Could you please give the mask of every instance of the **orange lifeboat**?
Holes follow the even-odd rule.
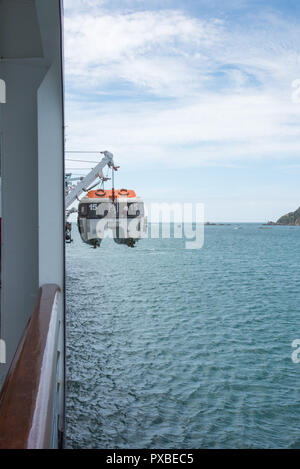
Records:
[[[111,199],[115,198],[115,199],[123,197],[134,198],[136,198],[136,194],[134,190],[128,190],[124,188],[118,190],[117,189],[111,190],[97,189],[99,190],[92,190],[87,193],[87,197],[91,199],[107,198]]]
[[[144,203],[140,197],[137,197],[135,191],[123,188],[106,190],[102,189],[92,190],[88,191],[86,196],[80,200],[78,207],[78,226],[81,237],[84,242],[98,248],[105,236],[104,230],[111,230],[114,241],[118,244],[124,244],[130,247],[134,247],[137,241],[145,236],[147,229],[147,219],[144,213]]]

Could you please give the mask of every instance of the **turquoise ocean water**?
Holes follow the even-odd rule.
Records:
[[[68,372],[67,395],[67,447],[79,448],[300,448],[300,365],[292,362],[292,341],[300,337],[300,228],[278,227],[263,230],[257,223],[227,226],[206,226],[204,247],[199,250],[186,250],[182,239],[147,239],[139,242],[136,250],[118,245],[108,238],[97,251],[82,243],[73,224],[74,243],[67,247],[67,368]]]

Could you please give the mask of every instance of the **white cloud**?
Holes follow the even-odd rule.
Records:
[[[300,121],[300,106],[292,102],[292,81],[300,76],[300,60],[298,41],[300,30],[299,24],[289,24],[273,14],[254,18],[247,29],[222,22],[217,19],[201,20],[177,10],[151,11],[109,14],[99,7],[90,14],[77,14],[78,9],[72,8],[66,19],[66,67],[68,79],[79,95],[83,91],[89,98],[85,104],[77,97],[68,107],[69,136],[68,147],[79,149],[111,148],[130,162],[149,164],[159,161],[161,165],[194,166],[213,164],[232,164],[238,161],[256,158],[296,158],[299,153]],[[101,93],[111,94],[112,100],[98,99]],[[114,102],[115,93],[127,98]],[[139,97],[138,104],[133,98],[136,92]]]
[[[235,163],[240,160],[270,158],[274,159],[295,158],[299,156],[300,126],[300,107],[296,105],[291,106],[289,101],[280,100],[276,97],[256,95],[246,96],[226,96],[221,99],[216,95],[199,97],[197,102],[189,103],[185,102],[170,109],[161,109],[159,104],[155,109],[152,103],[134,104],[123,103],[102,105],[100,110],[97,105],[89,105],[89,109],[82,105],[74,104],[70,110],[69,120],[72,128],[72,136],[67,143],[69,148],[88,149],[98,148],[100,141],[102,146],[112,148],[121,158],[136,164],[147,166],[158,162],[162,165],[183,166],[187,167],[194,166]],[[290,122],[284,122],[288,114]],[[83,114],[86,118],[82,119]]]
[[[157,93],[168,95],[168,89],[172,90],[172,84],[177,84],[183,94],[197,83],[203,74],[200,67],[193,68],[192,62],[201,66],[207,61],[206,52],[219,43],[221,23],[215,20],[206,22],[191,18],[178,11],[146,12],[110,15],[105,14],[96,16],[84,15],[72,15],[66,18],[65,26],[66,32],[66,66],[68,74],[75,80],[82,81],[82,87],[89,83],[101,85],[108,84],[117,80],[126,81]]]

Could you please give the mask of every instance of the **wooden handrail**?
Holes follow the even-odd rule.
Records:
[[[57,304],[60,290],[57,285],[49,284],[40,288],[37,302],[33,314],[29,320],[12,362],[0,395],[0,449],[12,449],[47,448],[51,447],[56,386],[56,374],[58,355],[57,349],[58,345],[58,329],[59,325]]]

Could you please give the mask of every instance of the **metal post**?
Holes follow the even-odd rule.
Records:
[[[114,184],[114,170],[112,167],[112,199],[113,203],[115,199]]]

